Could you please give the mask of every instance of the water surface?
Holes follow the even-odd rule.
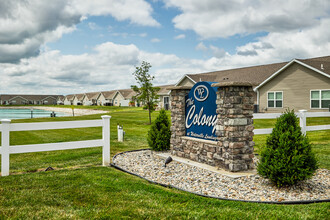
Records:
[[[20,119],[33,118],[50,117],[50,114],[53,112],[39,109],[32,109],[34,110],[28,109],[23,109],[5,108],[0,108],[0,119]],[[61,112],[56,112],[55,110],[56,117],[67,116],[69,116],[65,113]]]

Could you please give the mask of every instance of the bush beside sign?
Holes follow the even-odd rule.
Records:
[[[195,84],[186,97],[185,107],[185,120],[186,136],[203,139],[210,140],[216,140],[216,126],[217,120],[216,107],[217,109],[216,100],[216,95],[217,87],[211,87],[212,82],[199,82]]]

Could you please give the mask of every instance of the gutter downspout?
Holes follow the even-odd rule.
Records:
[[[259,101],[259,90],[257,88],[257,104],[260,108]]]

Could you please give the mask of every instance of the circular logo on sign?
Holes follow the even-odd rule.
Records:
[[[204,85],[200,85],[196,87],[194,91],[194,96],[196,100],[201,102],[206,100],[207,99],[209,95],[209,91],[207,87]]]

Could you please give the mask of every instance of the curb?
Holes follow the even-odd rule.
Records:
[[[216,199],[230,201],[235,201],[251,203],[273,204],[280,205],[285,205],[304,204],[321,203],[326,202],[330,202],[330,199],[320,200],[309,200],[289,201],[278,202],[276,201],[261,201],[247,200],[231,199],[220,197],[206,195],[194,192],[188,191],[184,189],[172,185],[168,185],[160,183],[150,180],[135,173],[133,173],[118,166],[113,163],[109,164],[115,168],[126,173],[136,176],[145,180],[149,182],[150,183],[162,186],[168,188],[172,188],[176,189],[193,194],[203,197]],[[127,151],[119,153],[113,156],[112,161],[119,155],[126,154],[124,153],[137,152],[139,151],[152,150],[147,148],[148,149],[142,149]]]

